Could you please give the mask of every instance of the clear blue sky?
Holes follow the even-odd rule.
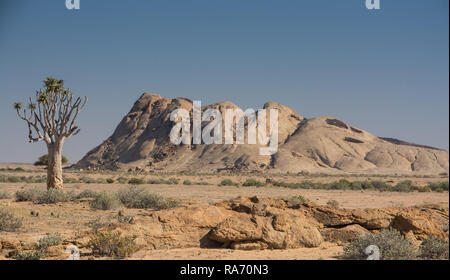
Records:
[[[67,141],[64,153],[73,162],[107,138],[143,91],[156,92],[166,97],[186,97],[208,103],[229,100],[244,108],[248,107],[259,108],[268,100],[288,105],[305,117],[334,116],[379,136],[387,136],[448,149],[449,143],[449,0],[381,0],[381,11],[368,11],[363,0],[195,0],[191,1],[111,0],[81,0],[81,11],[66,11],[65,0],[0,0],[0,162],[31,162],[46,151],[43,143],[28,144],[26,124],[16,117],[12,104],[16,101],[23,101],[41,87],[41,81],[47,76],[52,75],[65,80],[77,95],[86,95],[91,99],[78,121],[82,132]]]

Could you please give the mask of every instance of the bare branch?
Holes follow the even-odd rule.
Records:
[[[70,89],[63,88],[63,81],[51,78],[47,78],[44,82],[44,89],[41,89],[35,93],[35,102],[30,96],[28,108],[22,109],[22,103],[15,103],[14,107],[19,117],[27,123],[29,133],[28,137],[30,142],[44,141],[48,144],[62,141],[66,138],[70,137],[79,133],[80,129],[75,124],[79,112],[83,109],[87,102],[87,97],[82,98],[78,96],[74,101],[74,96]]]

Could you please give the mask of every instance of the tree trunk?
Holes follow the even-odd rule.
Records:
[[[48,158],[47,181],[47,189],[63,189],[62,163],[62,151],[63,141],[56,141],[58,142],[48,144]]]

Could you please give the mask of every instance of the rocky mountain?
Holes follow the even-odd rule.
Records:
[[[126,168],[137,168],[145,170],[157,170],[185,172],[218,172],[222,171],[294,173],[301,172],[344,173],[389,174],[437,174],[449,171],[449,152],[447,151],[406,142],[397,139],[376,137],[368,132],[332,117],[322,117],[307,119],[288,107],[274,102],[269,102],[264,105],[264,109],[279,109],[279,141],[278,152],[273,155],[259,155],[259,148],[266,145],[235,144],[221,145],[193,145],[175,145],[170,142],[170,132],[175,123],[170,120],[170,115],[173,110],[181,108],[190,112],[192,123],[192,101],[184,98],[168,99],[156,94],[144,93],[136,102],[129,113],[124,117],[112,135],[100,145],[91,151],[76,164],[76,168],[96,168],[103,169]],[[210,108],[218,109],[224,115],[225,110],[238,108],[235,104],[228,102],[221,102],[202,107],[202,112]],[[202,127],[206,126],[208,122],[202,122]],[[245,127],[247,132],[248,124],[246,120]]]

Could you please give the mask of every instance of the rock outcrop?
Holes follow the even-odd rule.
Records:
[[[322,117],[306,119],[288,107],[274,102],[269,102],[264,105],[264,109],[279,109],[279,143],[278,152],[271,156],[259,155],[259,148],[264,145],[237,144],[217,145],[172,145],[169,136],[174,123],[170,119],[170,115],[173,110],[180,108],[190,111],[192,120],[192,101],[184,98],[168,99],[155,94],[144,93],[136,102],[129,113],[122,120],[111,137],[90,152],[76,164],[76,168],[97,168],[101,169],[116,168],[137,168],[145,170],[158,170],[184,172],[206,172],[210,173],[223,171],[292,173],[307,172],[340,173],[338,172],[398,174],[437,174],[449,171],[449,153],[446,151],[389,138],[380,138],[332,117]],[[202,111],[214,107],[223,113],[227,109],[237,109],[236,105],[230,102],[222,102],[202,107]],[[207,122],[203,122],[201,126],[206,127]],[[247,131],[247,121],[245,125]]]
[[[348,242],[362,234],[379,231],[388,228],[396,229],[409,238],[416,241],[422,240],[431,235],[448,241],[449,233],[443,229],[448,224],[449,212],[448,206],[440,205],[404,208],[368,209],[339,209],[307,203],[301,204],[296,204],[288,200],[270,198],[248,197],[240,197],[207,206],[190,206],[167,210],[146,212],[135,217],[132,223],[115,223],[99,230],[100,232],[119,231],[125,235],[132,235],[137,237],[138,245],[150,249],[199,248],[230,248],[244,250],[304,248],[318,247],[323,241],[336,242]],[[71,240],[65,240],[80,247],[85,248],[92,233],[85,232]]]

